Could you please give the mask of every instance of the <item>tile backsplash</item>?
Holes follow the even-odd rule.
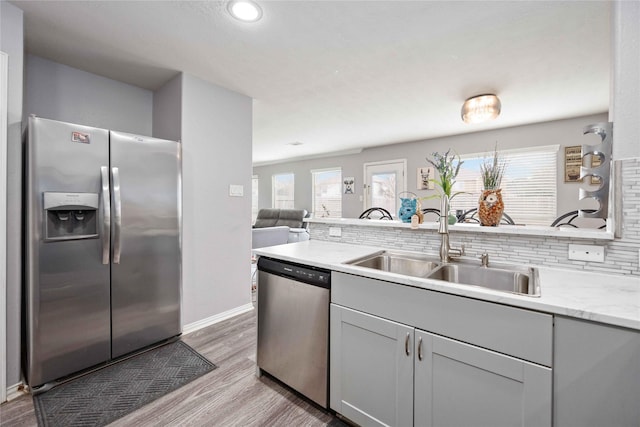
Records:
[[[640,157],[620,161],[622,172],[622,237],[611,241],[593,241],[560,237],[497,235],[489,234],[451,233],[451,246],[457,247],[464,243],[467,256],[478,257],[486,250],[492,259],[541,265],[614,274],[640,276],[639,256],[640,242]],[[334,225],[319,223],[310,223],[311,239],[367,245],[437,254],[439,250],[440,238],[435,230],[414,230],[403,228],[364,226],[344,226],[340,237],[329,236],[329,227]],[[605,263],[568,260],[568,244],[594,245],[605,246]]]

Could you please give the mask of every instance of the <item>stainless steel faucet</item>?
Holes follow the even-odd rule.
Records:
[[[458,257],[464,255],[464,245],[461,245],[461,248],[451,248],[449,241],[448,221],[449,203],[449,199],[447,195],[442,195],[439,222],[439,227],[438,232],[441,236],[441,242],[439,254],[441,262],[450,262],[452,257]]]

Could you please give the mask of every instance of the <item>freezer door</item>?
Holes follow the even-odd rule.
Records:
[[[111,153],[112,195],[112,357],[118,357],[180,333],[181,275],[180,226],[180,143],[111,131],[110,135]]]
[[[27,343],[26,372],[29,385],[35,387],[108,360],[110,356],[110,318],[109,263],[103,263],[103,248],[107,255],[109,231],[104,222],[107,197],[102,193],[103,183],[108,194],[108,180],[103,182],[100,170],[108,171],[108,131],[79,125],[32,117],[29,119],[27,145],[26,224],[25,300],[26,306],[26,339]]]

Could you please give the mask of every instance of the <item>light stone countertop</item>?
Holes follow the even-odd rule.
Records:
[[[612,230],[588,229],[583,228],[577,229],[569,227],[553,227],[529,225],[507,225],[501,224],[500,227],[482,227],[478,224],[468,223],[457,223],[449,226],[450,233],[471,233],[501,235],[514,235],[552,237],[559,237],[576,239],[597,240],[610,241],[614,239],[614,234]],[[336,227],[347,226],[398,228],[405,228],[410,229],[412,225],[396,220],[388,220],[344,218],[308,218],[304,222],[323,224]],[[438,230],[438,222],[432,221],[418,225],[418,229],[423,230]]]
[[[581,272],[538,266],[541,291],[541,297],[522,296],[473,286],[453,284],[436,280],[412,277],[344,264],[346,262],[370,255],[380,251],[385,248],[322,241],[310,240],[308,241],[288,244],[266,248],[254,249],[254,253],[259,255],[382,280],[497,303],[583,319],[640,330],[640,278],[633,276],[611,275],[588,272]]]

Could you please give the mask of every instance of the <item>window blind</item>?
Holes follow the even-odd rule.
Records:
[[[312,170],[312,216],[316,218],[329,217],[337,218],[342,217],[342,173],[340,168],[334,168],[332,169]]]
[[[501,185],[505,211],[517,224],[544,225],[550,225],[556,217],[557,205],[557,159],[558,145],[554,145],[516,150],[501,150],[499,153],[506,162],[506,167]],[[486,157],[490,161],[490,155],[471,154],[462,156],[463,163],[453,189],[454,192],[465,192],[456,196],[451,203],[451,208],[455,210],[467,210],[478,207],[478,200],[483,188],[480,172],[480,165]]]
[[[294,173],[286,173],[284,174],[279,174],[273,175],[272,182],[272,204],[273,208],[290,209],[294,208]]]

